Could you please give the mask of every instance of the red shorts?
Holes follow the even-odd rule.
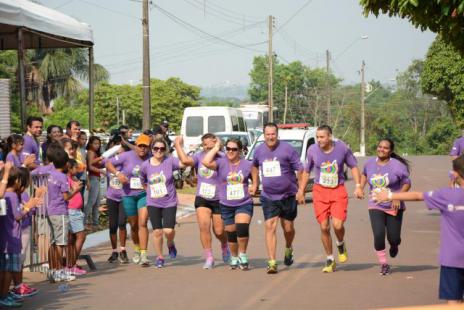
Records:
[[[320,223],[330,218],[330,217],[345,221],[347,216],[348,199],[348,195],[344,184],[341,184],[335,188],[327,188],[322,186],[318,184],[314,184],[313,189],[313,203],[315,215],[318,222]]]

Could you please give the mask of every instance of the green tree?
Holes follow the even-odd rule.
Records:
[[[360,4],[364,9],[364,13],[366,16],[372,13],[377,16],[381,13],[408,19],[414,26],[421,29],[422,31],[429,30],[441,35],[446,42],[453,45],[460,53],[464,53],[464,38],[462,35],[462,30],[464,27],[464,1],[460,0],[375,0],[360,0]]]

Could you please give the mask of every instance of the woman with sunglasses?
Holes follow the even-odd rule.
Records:
[[[164,267],[165,260],[163,254],[163,233],[166,238],[170,258],[174,259],[178,253],[174,243],[177,205],[177,196],[174,184],[173,172],[185,166],[178,159],[168,155],[169,151],[166,141],[162,138],[155,138],[152,145],[152,157],[147,161],[143,163],[140,170],[143,183],[146,185],[148,213],[153,228],[154,236],[154,244],[156,255],[156,267],[160,268]]]
[[[221,213],[227,235],[229,246],[231,253],[230,265],[231,269],[238,269],[247,270],[249,267],[248,258],[246,252],[248,244],[249,234],[249,226],[253,213],[253,206],[252,199],[248,190],[248,183],[251,173],[252,163],[246,160],[241,156],[243,148],[242,143],[239,139],[229,139],[226,144],[226,156],[217,158],[217,155],[221,148],[219,139],[217,139],[215,145],[205,156],[201,162],[207,168],[218,171],[219,197]]]
[[[180,161],[185,165],[194,167],[198,180],[195,201],[195,207],[200,234],[200,240],[203,247],[205,258],[203,269],[210,269],[214,267],[214,261],[212,247],[212,240],[211,227],[214,234],[221,244],[221,250],[224,263],[228,263],[230,258],[230,253],[227,241],[227,237],[224,231],[224,224],[221,215],[219,202],[217,172],[207,168],[200,163],[208,151],[214,147],[217,138],[214,134],[208,133],[201,137],[203,150],[191,156],[186,155],[183,149],[183,136],[178,136],[175,141],[175,148]],[[224,153],[220,153],[217,157],[224,157]]]
[[[370,192],[374,194],[384,191],[399,192],[407,192],[411,186],[411,182],[409,176],[409,162],[394,152],[394,142],[390,139],[386,138],[379,141],[377,148],[377,157],[369,160],[365,163],[361,179],[361,190],[367,184],[369,184]],[[397,200],[387,202],[377,203],[373,199],[371,194],[368,204],[369,213],[374,239],[374,246],[379,262],[381,266],[380,271],[380,275],[388,275],[391,271],[390,267],[387,263],[385,241],[385,234],[390,245],[389,253],[392,258],[396,257],[398,253],[398,248],[401,242],[401,230],[403,215],[405,208],[404,202]]]
[[[118,155],[106,162],[106,167],[108,172],[116,176],[119,183],[113,179],[113,185],[115,189],[122,188],[124,193],[122,199],[123,208],[131,228],[131,234],[134,245],[133,263],[140,264],[147,267],[149,263],[147,256],[148,230],[146,224],[148,217],[148,213],[146,207],[146,193],[141,180],[140,170],[143,162],[149,158],[148,152],[151,141],[147,135],[141,134],[135,142],[136,146],[134,150],[128,151]]]

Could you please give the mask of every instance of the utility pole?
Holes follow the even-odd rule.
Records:
[[[143,0],[143,17],[142,21],[143,31],[143,87],[142,85],[143,93],[143,111],[142,127],[144,131],[150,128],[151,122],[150,115],[151,117],[150,82],[150,72],[149,49],[149,30],[148,7],[148,0]]]
[[[273,27],[273,16],[269,16],[268,21],[268,29],[269,27],[268,34],[269,35],[268,42],[268,66],[269,70],[268,75],[268,99],[269,113],[268,111],[269,117],[268,116],[269,122],[273,122],[273,51],[272,47]]]
[[[331,119],[331,96],[330,77],[330,54],[329,50],[326,50],[326,67],[327,75],[326,80],[327,104],[327,120],[326,124],[329,125],[330,125]]]
[[[288,82],[286,78],[285,83],[285,101],[284,114],[283,123],[286,124],[286,120],[288,105]]]
[[[119,104],[119,97],[117,97],[116,100],[116,106],[117,120],[117,124],[119,127],[120,123],[120,114],[119,107],[120,109]]]
[[[361,119],[360,124],[361,122],[360,135],[360,152],[361,156],[365,156],[365,104],[365,63],[363,59],[362,63],[361,72]]]

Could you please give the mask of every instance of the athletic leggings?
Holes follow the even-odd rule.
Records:
[[[393,216],[384,212],[380,210],[374,209],[370,209],[369,212],[370,219],[374,237],[374,246],[376,251],[381,251],[385,249],[385,235],[387,235],[387,238],[390,245],[395,246],[400,245],[401,241],[401,230],[403,214],[403,210],[398,210],[397,216]]]
[[[118,227],[121,231],[126,229],[126,216],[121,202],[119,202],[109,199],[107,199],[107,201],[109,217],[108,224],[109,222],[109,228],[110,234],[116,234]]]

